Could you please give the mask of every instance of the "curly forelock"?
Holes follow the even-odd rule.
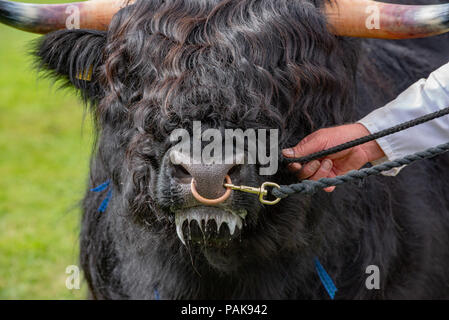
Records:
[[[273,127],[281,129],[285,141],[298,129],[306,132],[320,126],[345,121],[351,100],[351,85],[353,73],[347,66],[353,65],[344,59],[355,59],[342,52],[343,48],[337,44],[337,38],[326,29],[326,21],[319,8],[323,1],[261,0],[158,0],[154,1],[139,1],[118,13],[111,24],[108,34],[104,80],[109,91],[100,107],[102,111],[127,113],[132,125],[147,131],[164,133],[197,119],[215,124],[220,123],[240,127]]]

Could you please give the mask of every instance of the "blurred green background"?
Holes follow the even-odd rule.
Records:
[[[86,284],[82,282],[81,290],[67,290],[65,283],[67,276],[65,270],[68,265],[78,265],[78,239],[80,215],[79,203],[84,193],[88,171],[88,160],[92,142],[91,120],[73,91],[68,90],[60,91],[47,80],[37,80],[37,74],[31,68],[31,57],[27,54],[30,42],[38,36],[0,25],[0,299],[80,299],[86,297]],[[50,3],[63,1],[44,0],[40,1],[26,1],[22,2]]]

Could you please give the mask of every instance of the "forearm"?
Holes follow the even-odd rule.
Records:
[[[431,74],[427,80],[422,79],[413,85],[400,95],[395,100],[383,107],[374,111],[360,121],[371,133],[374,133],[407,121],[435,112],[444,108],[449,107],[449,63]],[[377,140],[377,142],[380,146],[389,160],[401,158],[406,155],[421,151],[434,146],[445,143],[449,141],[449,115],[435,120]]]

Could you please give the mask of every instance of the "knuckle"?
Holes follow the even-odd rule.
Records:
[[[304,152],[304,147],[308,142],[309,141],[302,140],[299,144],[294,147],[294,150],[295,154],[302,154],[303,150]]]

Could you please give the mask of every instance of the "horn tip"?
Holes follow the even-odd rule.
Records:
[[[8,25],[12,27],[24,30],[29,30],[34,24],[35,11],[33,5],[3,0],[0,0],[0,23]]]

